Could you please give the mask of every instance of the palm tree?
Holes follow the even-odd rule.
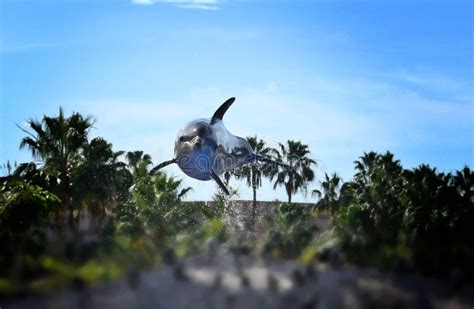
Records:
[[[16,169],[17,165],[16,161],[12,167],[12,165],[10,161],[8,159],[7,163],[2,164],[2,165],[1,169],[3,170],[3,174],[6,176],[10,176],[11,175],[13,170]]]
[[[151,176],[155,197],[154,209],[161,213],[166,226],[165,229],[176,229],[179,231],[183,230],[184,228],[195,227],[202,218],[199,218],[194,211],[193,207],[182,207],[181,201],[188,192],[192,191],[192,187],[182,187],[182,179],[177,179],[174,177],[169,177],[162,171]],[[142,213],[149,218],[150,225],[156,224],[152,221],[152,216],[148,216],[147,210]],[[145,208],[149,211],[152,207],[149,206]],[[150,214],[155,213],[152,210]]]
[[[93,214],[97,214],[102,218],[105,214],[105,208],[114,208],[118,202],[125,200],[128,191],[128,187],[131,186],[131,174],[126,168],[126,164],[117,160],[125,152],[121,151],[116,152],[112,150],[112,145],[102,138],[98,137],[93,139],[84,147],[80,162],[74,170],[73,175],[74,186],[73,190],[75,203],[87,204]]]
[[[137,165],[135,176],[133,179],[133,184],[129,189],[130,192],[128,200],[119,204],[117,215],[119,221],[118,230],[121,232],[134,235],[148,234],[152,236],[162,236],[173,231],[178,227],[182,227],[192,223],[199,219],[195,216],[187,215],[191,207],[182,207],[181,200],[191,189],[190,187],[182,188],[182,181],[173,177],[168,177],[165,173],[161,172],[151,175],[148,171],[149,164],[144,160],[140,160]]]
[[[139,168],[139,164],[141,161],[145,162],[145,166],[153,165],[152,164],[152,160],[150,155],[148,154],[144,154],[144,152],[142,151],[135,151],[131,152],[127,152],[126,157],[128,164],[134,178],[137,174]]]
[[[70,117],[66,118],[62,108],[60,108],[58,117],[43,116],[41,121],[30,119],[27,123],[33,132],[20,128],[20,129],[29,135],[23,138],[20,145],[20,149],[27,148],[30,150],[34,158],[41,160],[45,171],[59,179],[59,185],[56,191],[65,205],[69,204],[71,195],[71,170],[77,163],[81,151],[87,143],[88,132],[93,127],[94,119],[90,116],[85,117],[78,113],[74,112]]]
[[[279,166],[278,170],[271,173],[270,177],[272,181],[275,177],[274,190],[277,186],[281,185],[285,187],[288,197],[288,203],[291,203],[292,196],[299,191],[306,193],[308,183],[314,180],[314,172],[310,166],[317,163],[309,157],[310,153],[308,145],[304,145],[299,141],[288,140],[286,145],[279,143],[279,151],[275,152],[279,160],[288,165],[289,167]]]
[[[320,181],[321,190],[314,189],[311,194],[320,198],[319,202],[317,204],[317,208],[321,210],[329,210],[333,216],[337,208],[339,197],[339,193],[341,188],[342,180],[335,172],[330,177],[326,172],[324,181]]]
[[[392,244],[397,241],[398,234],[403,218],[403,204],[400,198],[400,193],[403,189],[403,169],[399,160],[395,160],[392,153],[379,154],[374,152],[369,152],[360,157],[358,161],[354,161],[357,172],[354,177],[354,181],[353,185],[348,186],[344,189],[352,189],[353,204],[361,205],[363,211],[367,213],[370,220],[367,223],[367,230],[369,235],[382,243]],[[347,190],[344,197],[347,198]]]
[[[354,177],[357,182],[361,182],[365,184],[369,181],[370,175],[375,168],[376,167],[379,156],[376,152],[372,151],[368,153],[364,152],[363,156],[359,156],[359,160],[354,161],[355,167],[355,168],[358,172],[356,173]]]
[[[257,161],[252,164],[244,166],[235,173],[238,178],[242,178],[246,179],[247,185],[252,188],[253,192],[252,215],[252,227],[255,227],[256,212],[257,204],[257,188],[262,186],[262,176],[270,176],[270,168],[269,163],[259,162],[261,161]],[[252,148],[254,153],[259,156],[268,157],[275,151],[274,149],[267,147],[265,141],[261,139],[258,139],[256,135],[255,137],[247,137],[247,140]]]
[[[439,193],[440,189],[447,186],[443,181],[444,175],[437,172],[435,167],[433,168],[428,165],[423,164],[412,170],[405,171],[404,176],[407,181],[402,196],[406,208],[405,215],[405,224],[411,231],[410,237],[417,237],[420,232],[426,231],[431,224],[434,217],[432,214],[435,209],[439,208]]]
[[[157,173],[152,177],[153,183],[157,197],[161,197],[164,194],[171,194],[175,198],[180,199],[184,197],[188,192],[193,188],[189,187],[182,188],[178,191],[182,184],[183,179],[177,179],[174,177],[169,177],[165,175],[167,174],[161,173]]]
[[[459,193],[468,205],[469,203],[474,204],[474,172],[470,170],[469,166],[465,166],[461,171],[457,171],[455,176],[453,180],[454,184],[458,189]]]

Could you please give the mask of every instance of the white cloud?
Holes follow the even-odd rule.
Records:
[[[132,3],[139,5],[150,5],[154,3],[153,0],[132,0]]]
[[[171,4],[181,8],[188,9],[211,10],[217,10],[220,8],[219,4],[223,1],[219,0],[132,0],[132,3],[139,5],[150,5],[154,4],[159,3]]]
[[[30,42],[26,43],[16,42],[7,42],[0,40],[0,53],[5,54],[12,53],[16,53],[27,52],[42,49],[51,49],[65,47],[70,47],[75,45],[78,43],[68,42]]]

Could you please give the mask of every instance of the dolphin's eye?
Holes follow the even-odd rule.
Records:
[[[193,136],[185,135],[183,135],[179,137],[179,142],[186,142],[192,140]]]

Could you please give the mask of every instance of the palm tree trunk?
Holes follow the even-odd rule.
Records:
[[[287,183],[286,185],[286,189],[288,197],[288,204],[291,204],[292,192],[292,190],[291,183]]]
[[[256,220],[256,210],[257,206],[256,193],[257,189],[255,184],[252,185],[253,189],[253,197],[252,214],[252,228],[255,232]]]
[[[291,204],[291,197],[292,199],[291,189],[290,191],[288,187],[287,190],[288,200],[288,204]]]

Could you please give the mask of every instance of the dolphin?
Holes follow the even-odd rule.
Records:
[[[229,195],[229,192],[219,176],[224,173],[246,164],[258,161],[287,166],[284,164],[259,155],[255,154],[246,139],[232,134],[226,129],[223,123],[223,116],[235,100],[233,96],[226,101],[216,110],[211,119],[197,119],[190,122],[179,132],[175,143],[174,154],[174,158],[170,160],[162,162],[150,171],[152,175],[165,166],[176,163],[183,172],[187,175],[198,180],[207,181],[213,179],[219,186],[225,194]]]

